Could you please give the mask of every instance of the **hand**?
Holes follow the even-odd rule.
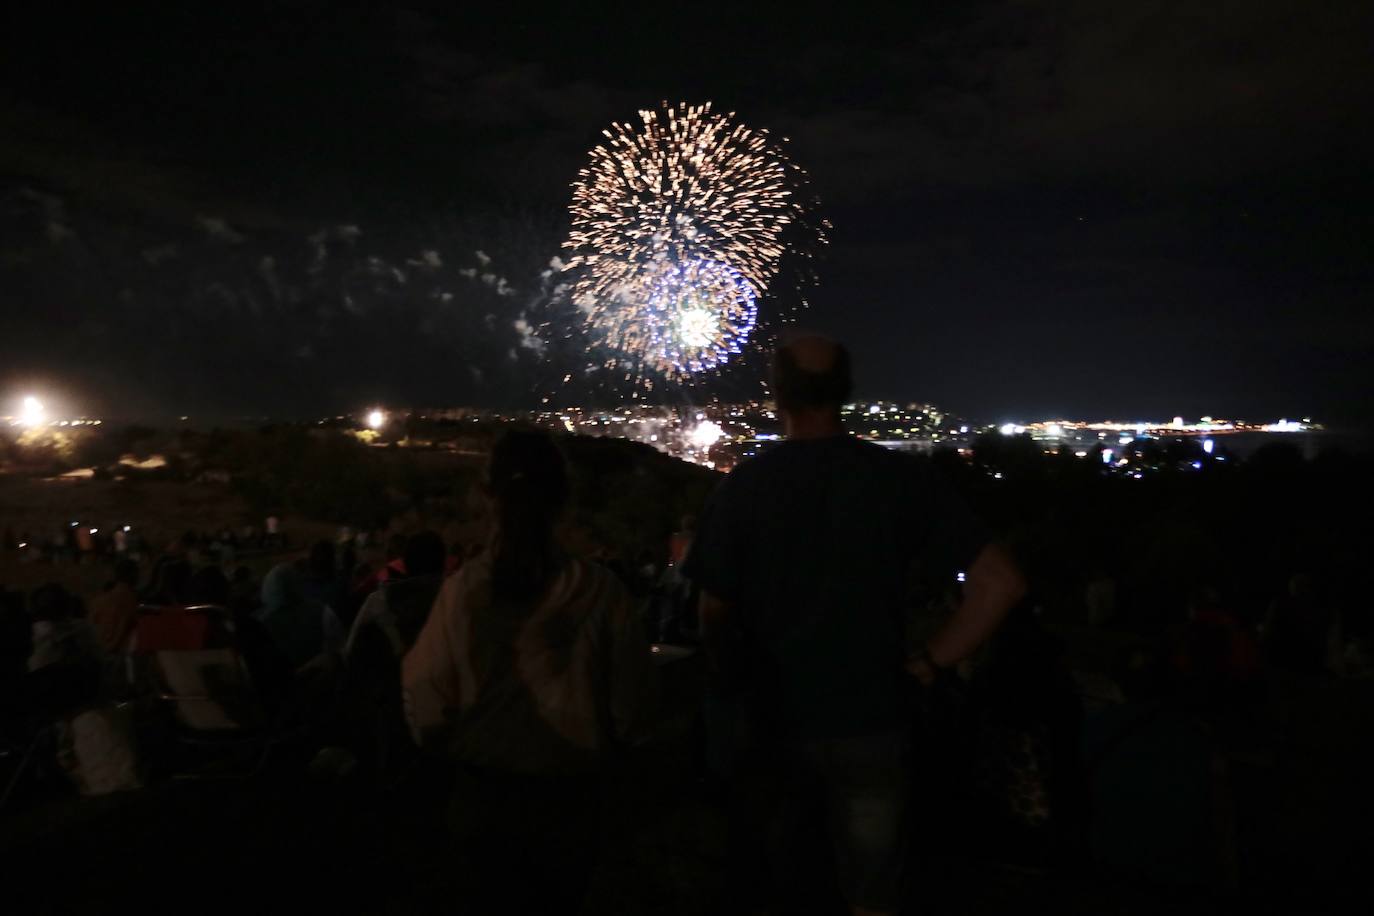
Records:
[[[905,668],[907,672],[916,678],[924,688],[930,688],[937,680],[938,672],[926,653],[908,658]]]

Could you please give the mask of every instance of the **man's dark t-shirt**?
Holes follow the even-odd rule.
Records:
[[[983,528],[927,463],[845,435],[822,439],[788,441],[737,467],[720,485],[704,511],[684,573],[704,589],[727,603],[743,632],[744,650],[730,667],[739,675],[741,697],[756,724],[796,738],[823,738],[872,734],[900,727],[905,721],[905,617],[919,573],[964,570],[987,542]]]

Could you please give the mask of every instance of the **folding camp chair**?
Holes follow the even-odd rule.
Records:
[[[142,677],[157,698],[171,710],[177,743],[212,755],[241,755],[253,761],[243,772],[177,772],[178,778],[195,778],[207,775],[253,776],[264,767],[278,739],[273,733],[247,669],[235,643],[231,617],[225,608],[209,605],[185,607],[141,608],[132,648],[133,656],[141,662]]]
[[[0,796],[0,809],[4,808],[25,774],[31,769],[36,760],[39,750],[52,741],[52,725],[34,729],[23,741],[12,744],[6,742],[0,746],[0,758],[14,758],[17,762]]]

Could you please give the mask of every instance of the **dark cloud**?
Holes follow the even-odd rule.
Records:
[[[1367,114],[1374,99],[1374,81],[1358,78],[1369,71],[1366,43],[1374,13],[1352,4],[1316,15],[1309,4],[1119,4],[1045,2],[983,5],[979,14],[901,51],[876,55],[872,65],[881,91],[851,105],[801,113],[782,122],[838,185],[872,195],[1001,186],[1022,182],[1226,182],[1317,162],[1350,169],[1372,150]]]

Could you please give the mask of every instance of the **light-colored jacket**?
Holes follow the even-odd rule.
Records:
[[[493,597],[489,559],[479,556],[443,585],[424,629],[403,662],[402,681],[407,719],[419,744],[441,746],[460,761],[483,767],[528,773],[566,773],[596,769],[613,746],[639,743],[648,732],[657,692],[657,674],[640,620],[623,585],[606,569],[590,562],[569,559],[541,597],[521,604]]]

